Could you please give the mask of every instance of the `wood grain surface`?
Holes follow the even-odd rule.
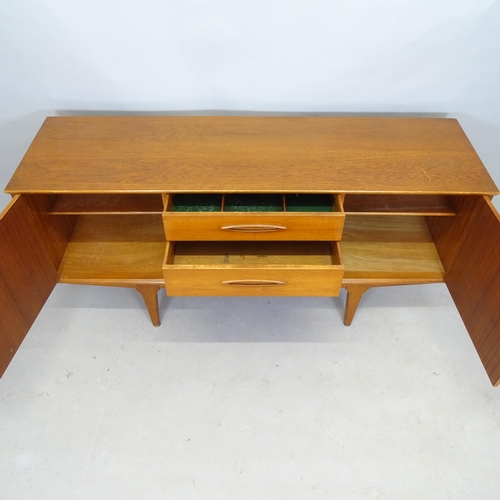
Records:
[[[443,259],[446,263],[445,282],[454,301],[492,384],[500,386],[500,216],[487,197],[481,197],[463,206],[464,216],[456,220],[460,230],[448,227],[446,240],[448,244],[443,247],[445,254]],[[451,244],[452,239],[456,239],[456,244]]]
[[[344,215],[339,213],[319,213],[315,214],[307,213],[250,213],[246,214],[222,212],[190,213],[167,213],[163,215],[164,230],[168,240],[177,241],[200,240],[235,240],[244,241],[267,240],[297,241],[312,240],[321,240],[325,241],[340,240],[344,221]]]
[[[33,192],[103,193],[108,192],[299,192],[415,193],[438,194],[466,193],[495,194],[499,192],[457,121],[452,119],[296,117],[188,117],[162,116],[104,117],[51,117],[47,118],[5,190],[10,193]]]
[[[163,269],[167,294],[171,296],[196,296],[200,295],[219,296],[337,296],[340,291],[344,269],[341,263],[338,243],[314,242],[285,243],[281,242],[189,242],[172,243],[168,242],[165,262]]]
[[[79,217],[59,269],[61,282],[105,284],[110,282],[114,284],[121,280],[131,283],[150,282],[162,279],[162,265],[166,243],[160,214],[136,215],[83,215]]]
[[[4,212],[0,216],[0,234],[2,235],[0,249],[0,376],[2,375],[35,320],[58,280],[57,272],[50,255],[40,238],[36,224],[25,199],[21,196],[13,199]]]
[[[343,260],[345,267],[345,278],[384,279],[426,279],[443,280],[444,270],[423,216],[410,217],[406,216],[368,215],[347,215],[341,245]]]

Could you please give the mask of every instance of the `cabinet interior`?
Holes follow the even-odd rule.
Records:
[[[135,280],[162,279],[162,263],[166,245],[161,215],[157,214],[128,215],[118,215],[112,214],[99,216],[79,215],[59,267],[59,274],[62,282],[105,279],[114,280]]]
[[[340,244],[345,268],[344,278],[397,278],[430,279],[442,280],[444,276],[444,270],[434,243],[428,229],[425,217],[421,216],[410,217],[395,215],[390,216],[382,215],[361,215],[351,216],[347,215]]]
[[[426,216],[450,216],[455,214],[456,197],[417,195],[361,195],[348,194],[344,197],[327,194],[232,195],[222,194],[177,194],[172,196],[157,194],[59,194],[55,195],[30,195],[30,204],[46,226],[50,227],[48,232],[56,266],[62,282],[80,282],[96,280],[139,280],[162,279],[162,266],[165,259],[166,240],[161,214],[164,209],[176,211],[225,211],[229,207],[243,208],[245,203],[249,211],[271,207],[275,210],[278,199],[283,211],[340,211],[345,207],[346,219],[340,244],[342,260],[336,246],[326,242],[285,241],[279,242],[253,241],[219,242],[178,242],[171,245],[172,251],[167,258],[168,264],[191,265],[333,265],[344,263],[345,269],[344,278],[418,278],[443,279],[444,271],[426,223]]]
[[[386,214],[444,216],[452,216],[456,214],[455,205],[455,201],[456,197],[444,195],[415,195],[381,194],[346,194],[344,201],[344,209],[346,213],[359,214],[367,214],[371,213]]]
[[[163,202],[161,194],[116,194],[61,194],[49,195],[48,200],[48,212],[54,214],[107,214],[114,213],[118,214],[127,213],[161,213],[163,209]]]

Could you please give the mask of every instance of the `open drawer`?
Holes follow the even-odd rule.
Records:
[[[259,240],[304,241],[340,241],[345,218],[340,196],[328,194],[208,194],[177,194],[165,196],[165,209],[163,213],[163,221],[167,241],[226,241],[230,240],[251,241]]]
[[[186,296],[208,295],[213,296],[335,296],[339,294],[344,271],[338,242],[167,242],[166,253],[163,270],[167,294],[171,296],[181,295]]]

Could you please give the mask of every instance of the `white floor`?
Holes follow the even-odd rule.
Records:
[[[500,389],[492,388],[444,285],[371,290],[366,294],[350,329],[342,325],[343,298],[206,298],[161,298],[162,327],[152,328],[138,293],[132,290],[58,285],[0,383],[0,499],[239,499],[464,499],[499,500],[500,492]]]

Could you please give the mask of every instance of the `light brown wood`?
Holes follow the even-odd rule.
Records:
[[[272,240],[290,241],[319,240],[325,241],[340,240],[344,221],[343,213],[310,213],[306,214],[298,213],[221,213],[164,213],[163,220],[167,239],[174,241],[205,240],[237,240],[241,241]],[[253,228],[247,227],[247,231],[237,230],[237,226],[257,226]],[[284,229],[275,229],[276,225]],[[230,229],[231,225],[234,229]]]
[[[332,212],[271,212],[217,212],[173,212],[172,196],[165,197],[165,210],[163,216],[166,238],[171,241],[188,241],[192,240],[223,241],[237,240],[242,241],[270,240],[277,241],[337,241],[341,238],[344,221],[343,208],[341,202],[337,197],[333,197],[331,206]],[[224,202],[222,198],[222,210]]]
[[[346,289],[347,294],[344,318],[344,323],[347,327],[351,325],[361,299],[365,292],[374,287],[402,286],[422,284],[439,283],[443,283],[443,277],[437,278],[418,279],[404,278],[343,278],[342,287]]]
[[[179,266],[169,266],[164,269],[166,294],[172,296],[330,296],[339,296],[343,271],[332,266],[325,268],[318,267],[308,269],[298,268],[253,268],[220,268],[220,269],[204,267],[183,268]],[[246,281],[251,280],[284,282],[285,286],[230,286],[222,283],[237,280]]]
[[[58,268],[65,252],[76,222],[77,216],[68,215],[63,217],[56,217],[49,213],[48,208],[50,204],[50,196],[41,194],[39,195],[23,195],[30,208],[31,213],[35,220],[35,225],[39,230],[39,236],[41,244],[46,248],[50,255],[55,267]]]
[[[161,215],[83,215],[79,217],[59,269],[60,281],[78,283],[90,282],[126,280],[134,283],[140,280],[162,279],[162,265],[165,249],[165,241]]]
[[[223,212],[224,197],[222,197],[221,212],[173,212],[172,196],[166,194],[165,201],[165,209],[163,217],[166,239],[172,241],[210,240],[219,241],[254,241],[258,240],[289,241],[323,241],[340,240],[344,223],[344,216],[341,201],[336,197],[332,197],[332,212],[287,212],[285,202],[283,197],[284,212]]]
[[[165,287],[168,295],[263,296],[334,296],[339,295],[343,272],[338,245],[318,242],[303,242],[291,244],[260,242],[247,243],[237,242],[214,242],[192,243],[167,243],[166,257],[164,267]]]
[[[304,117],[177,117],[168,116],[88,117],[51,117],[46,120],[7,187],[9,193],[36,192],[84,193],[155,192],[248,192],[305,193],[309,192],[354,193],[497,194],[498,190],[456,120],[448,119],[374,118]]]
[[[362,215],[348,216],[347,214],[341,245],[345,270],[345,278],[395,278],[418,279],[443,279],[444,271],[427,227],[424,217],[415,217],[376,215],[370,216]]]
[[[426,221],[444,268],[447,269],[453,260],[464,232],[466,231],[473,213],[477,202],[477,197],[473,196],[454,197],[456,216],[452,218],[434,217],[427,217]]]
[[[4,211],[0,215],[0,234],[2,235],[0,247],[0,376],[2,375],[16,352],[57,282],[57,274],[49,252],[44,245],[39,236],[39,230],[24,197],[20,196],[14,198]]]
[[[154,285],[136,284],[135,289],[141,294],[143,298],[152,322],[154,326],[160,326],[160,322],[158,302],[157,292],[159,291],[160,287],[159,285]]]
[[[445,252],[446,270],[445,281],[492,384],[500,385],[500,216],[487,197],[477,197],[463,206],[463,213],[456,223],[461,226],[459,231],[455,228],[448,228],[442,239],[447,243],[440,249]],[[436,236],[441,236],[437,231]]]
[[[344,317],[344,325],[350,326],[354,317],[356,311],[362,296],[370,287],[370,285],[364,284],[347,284],[343,287],[346,289],[347,294]]]
[[[324,117],[60,117],[47,119],[6,189],[8,193],[22,194],[0,220],[5,242],[0,242],[0,306],[9,312],[0,318],[0,368],[4,370],[56,281],[136,288],[142,294],[153,322],[159,324],[157,290],[165,285],[168,295],[338,295],[341,285],[347,289],[345,324],[350,324],[363,293],[370,287],[435,282],[445,279],[493,384],[500,384],[500,251],[500,219],[486,196],[499,192],[455,119],[330,118]],[[220,213],[171,213],[171,195],[191,193],[281,193],[284,212],[249,213],[225,212],[223,200]],[[334,213],[292,213],[286,207],[292,193],[329,194],[336,200]]]
[[[425,215],[440,216],[455,215],[455,211],[453,205],[453,197],[442,195],[384,195],[378,194],[374,195],[348,194],[345,198],[344,204],[346,213],[381,214],[386,214],[393,215],[397,214],[406,215]]]
[[[163,209],[163,198],[158,194],[130,194],[63,194],[51,195],[50,204],[47,209],[51,214],[120,214],[127,213],[131,214],[154,213],[161,213]]]
[[[245,266],[266,265],[309,266],[329,266],[341,262],[333,262],[331,246],[329,242],[255,242],[247,242],[237,241],[225,242],[197,242],[179,242],[175,244],[173,261],[167,262],[176,265],[192,266],[204,265],[215,266],[228,265]]]

